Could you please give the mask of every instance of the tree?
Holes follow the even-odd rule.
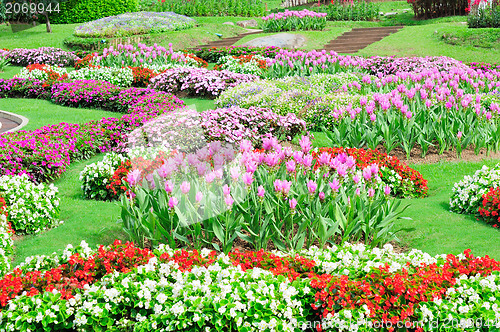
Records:
[[[34,23],[41,21],[45,21],[46,26],[46,30],[48,33],[52,33],[51,25],[49,18],[49,14],[53,12],[60,12],[60,2],[65,0],[18,0],[14,2],[11,0],[4,0],[4,4],[6,9],[6,20],[11,22],[16,21],[19,23]]]

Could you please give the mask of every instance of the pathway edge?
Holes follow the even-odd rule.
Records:
[[[5,118],[15,122],[21,123],[19,125],[14,128],[13,128],[2,133],[2,134],[5,133],[14,132],[19,130],[28,124],[29,120],[25,117],[24,116],[9,112],[1,110],[0,111],[0,118]]]

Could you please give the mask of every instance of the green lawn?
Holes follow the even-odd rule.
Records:
[[[45,125],[56,124],[63,122],[72,123],[84,123],[93,120],[98,120],[104,117],[117,117],[119,114],[102,110],[65,107],[57,105],[45,100],[31,99],[0,99],[0,110],[2,110],[18,114],[27,117],[29,121],[27,125],[21,129],[26,130],[32,130],[37,129]]]
[[[408,26],[397,32],[359,51],[356,55],[369,56],[388,56],[392,55],[403,56],[448,56],[464,62],[498,62],[500,58],[500,43],[497,42],[497,48],[493,48],[486,51],[482,48],[470,46],[452,45],[446,43],[439,38],[439,33],[440,29],[455,29],[459,30],[464,28],[464,22],[456,22],[454,23],[444,23],[415,26]]]
[[[104,155],[99,155],[88,160],[72,164],[62,176],[54,182],[59,191],[61,213],[59,218],[65,222],[58,227],[36,235],[25,236],[15,242],[14,266],[18,264],[29,256],[43,254],[50,254],[55,251],[59,251],[65,248],[67,244],[78,245],[83,239],[92,247],[102,244],[110,244],[116,239],[126,240],[126,236],[121,227],[117,222],[120,210],[116,203],[87,200],[83,199],[80,187],[79,174],[86,165],[102,159]]]
[[[493,166],[500,160],[488,160],[479,163],[465,162],[450,162],[427,165],[409,165],[421,173],[428,180],[429,192],[429,197],[421,199],[408,199],[403,201],[404,204],[411,204],[404,214],[414,220],[398,220],[398,228],[409,228],[410,230],[399,234],[402,241],[410,247],[420,249],[432,255],[447,253],[458,254],[468,248],[472,249],[473,255],[482,256],[488,255],[496,259],[500,259],[500,248],[498,244],[500,240],[500,231],[482,222],[476,220],[475,216],[458,214],[449,212],[449,200],[453,184],[461,179],[466,175],[471,175],[483,165]]]

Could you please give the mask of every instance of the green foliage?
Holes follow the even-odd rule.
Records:
[[[500,6],[496,6],[496,9],[483,9],[479,10],[477,14],[473,15],[469,15],[467,21],[469,28],[500,28]],[[500,37],[497,31],[497,37]]]
[[[52,23],[60,23],[64,24],[81,23],[128,12],[135,12],[139,10],[138,0],[69,0],[60,4],[60,12],[50,15],[50,19]]]
[[[453,45],[468,46],[484,48],[495,48],[500,49],[500,34],[498,30],[490,28],[478,29],[469,29],[466,27],[456,27],[452,28],[444,29],[439,32],[439,39],[443,41],[448,44]]]
[[[75,37],[71,36],[64,39],[63,44],[71,49],[92,50],[97,50],[108,46],[109,42],[107,39],[99,38],[85,38]]]
[[[362,0],[358,0],[352,3],[344,2],[335,2],[331,4],[326,7],[321,7],[319,11],[327,13],[327,20],[332,21],[368,21],[377,19],[379,14],[379,5],[373,2],[367,2]]]
[[[189,1],[183,0],[166,0],[164,1],[154,1],[151,7],[152,10],[161,12],[168,11],[183,15],[190,16],[236,16],[251,17],[264,15],[265,11],[263,0],[193,0]]]

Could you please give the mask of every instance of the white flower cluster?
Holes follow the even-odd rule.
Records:
[[[9,257],[12,252],[13,246],[13,242],[11,234],[9,231],[9,227],[6,214],[0,210],[0,275],[2,275],[10,269],[10,259]]]
[[[16,232],[29,234],[38,233],[45,229],[54,227],[63,222],[59,220],[59,199],[57,195],[58,189],[52,184],[48,185],[42,184],[35,185],[26,174],[20,176],[14,175],[5,175],[0,178],[0,195],[6,200],[8,217],[13,227]]]
[[[450,210],[457,213],[474,214],[478,212],[478,208],[482,203],[482,195],[488,192],[490,188],[495,188],[500,186],[500,163],[491,168],[484,166],[471,176],[465,176],[464,179],[454,184],[454,185],[450,199]]]
[[[132,69],[125,67],[121,68],[101,67],[86,67],[79,70],[76,70],[69,73],[69,78],[75,80],[96,80],[105,81],[118,86],[127,87],[131,86],[133,81],[133,76]]]
[[[221,70],[228,70],[237,73],[247,74],[251,74],[256,75],[262,77],[264,74],[264,69],[259,67],[259,60],[264,61],[263,64],[267,65],[267,58],[259,55],[253,55],[250,61],[245,62],[239,59],[229,55],[227,56],[221,57],[217,63]]]
[[[119,165],[127,160],[125,156],[113,152],[105,155],[102,161],[101,161],[87,165],[80,173],[79,179],[82,183],[81,188],[82,188],[84,197],[89,199],[104,200],[113,199],[107,187],[110,179]]]

